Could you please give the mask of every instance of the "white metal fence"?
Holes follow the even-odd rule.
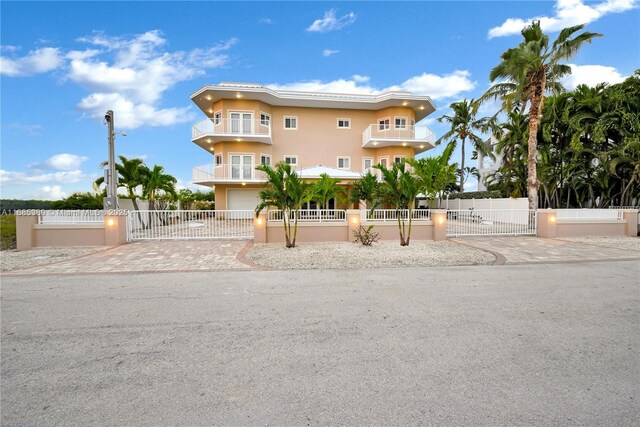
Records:
[[[346,222],[346,210],[330,209],[312,209],[308,210],[298,210],[298,221],[303,222]],[[279,210],[269,210],[267,213],[267,220],[270,222],[276,222],[283,221],[283,211]],[[290,220],[294,220],[294,214],[292,211],[290,215]]]
[[[385,222],[390,221],[397,222],[398,218],[409,220],[409,210],[383,209],[376,209],[374,210],[361,210],[360,212],[361,222]],[[415,209],[411,211],[411,217],[412,221],[422,221],[431,220],[431,214],[429,209]]]
[[[619,209],[557,209],[557,221],[587,221],[592,220],[599,221],[606,220],[621,221],[623,218],[623,211]]]
[[[104,210],[49,210],[38,214],[38,224],[76,224],[99,223],[104,223]]]
[[[537,219],[535,210],[517,210],[513,209],[497,210],[453,210],[447,211],[447,236],[472,236],[495,235],[535,235],[537,230]]]
[[[252,239],[254,235],[254,220],[255,212],[251,210],[204,210],[200,211],[188,210],[148,210],[144,211],[129,211],[127,226],[127,235],[128,241],[138,240],[187,239]]]

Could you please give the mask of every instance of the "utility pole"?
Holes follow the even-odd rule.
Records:
[[[104,209],[118,209],[117,187],[118,185],[117,178],[117,174],[115,166],[115,151],[114,144],[115,140],[114,119],[114,114],[112,110],[108,110],[104,118],[104,123],[107,124],[108,136],[108,168],[105,172],[105,180],[107,192],[107,197],[103,198]]]

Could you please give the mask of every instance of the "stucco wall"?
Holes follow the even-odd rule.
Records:
[[[35,236],[34,243],[34,247],[63,247],[86,246],[105,246],[105,228],[104,224],[86,225],[81,226],[77,225],[56,225],[34,224],[34,231]]]

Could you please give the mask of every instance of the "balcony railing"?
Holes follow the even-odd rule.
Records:
[[[200,166],[194,167],[192,171],[192,181],[196,183],[234,181],[242,182],[251,181],[264,181],[268,178],[265,173],[255,169],[256,165],[250,164],[225,164],[219,165],[208,164]]]
[[[246,138],[250,139],[257,138],[261,140],[271,138],[271,127],[256,119],[224,118],[220,119],[208,118],[197,123],[192,126],[192,141],[204,137],[223,137],[239,139]]]
[[[426,145],[427,144],[432,145],[435,141],[435,133],[429,128],[424,126],[406,125],[400,128],[393,126],[384,126],[380,124],[370,124],[362,134],[363,146],[390,145],[389,142],[397,142],[394,146],[404,143],[414,146]]]

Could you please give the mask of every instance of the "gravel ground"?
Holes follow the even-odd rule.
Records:
[[[255,244],[247,254],[246,258],[258,264],[279,269],[356,268],[400,267],[411,266],[447,266],[492,264],[496,258],[490,253],[449,241],[414,241],[407,247],[401,247],[398,241],[381,241],[370,247],[348,242],[314,243],[298,243],[295,248],[288,249],[281,243]]]
[[[577,237],[575,238],[561,238],[563,240],[587,244],[604,247],[607,247],[619,249],[630,250],[640,252],[640,237]]]
[[[105,247],[68,247],[66,248],[38,248],[22,251],[12,250],[0,251],[0,271],[7,271],[20,269],[24,269],[50,263],[62,261],[106,249]]]

